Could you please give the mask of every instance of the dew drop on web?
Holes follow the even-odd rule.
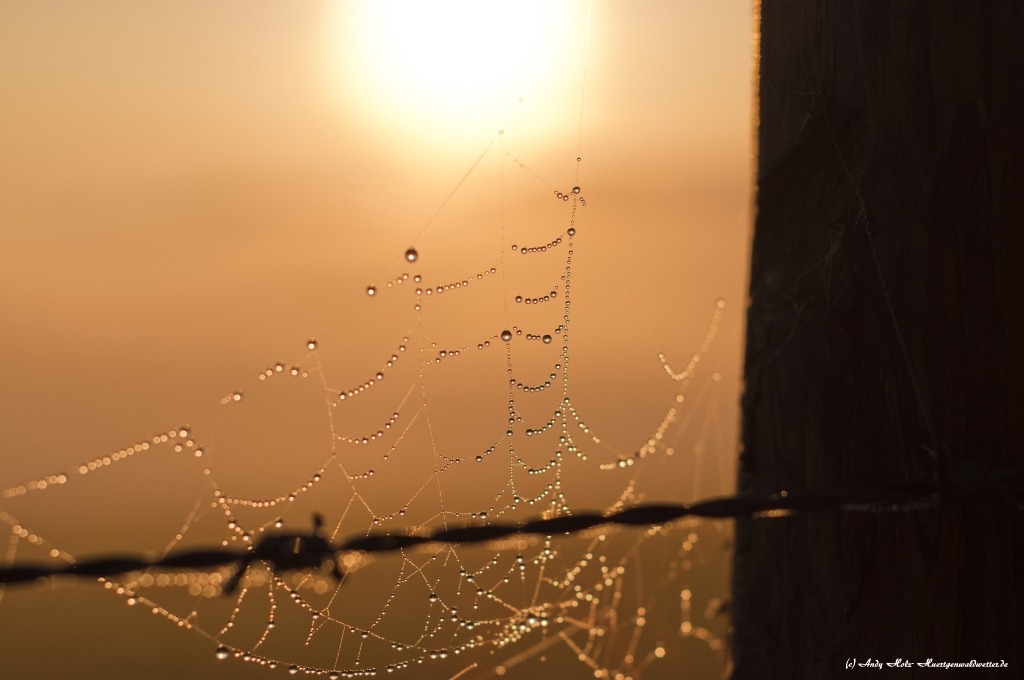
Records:
[[[410,262],[415,262],[418,258],[418,253],[415,248],[410,247],[405,253],[405,259]]]

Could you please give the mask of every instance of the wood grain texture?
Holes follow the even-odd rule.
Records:
[[[1010,2],[765,0],[760,9],[758,210],[752,252],[739,491],[758,494],[813,486],[849,488],[930,476],[933,468],[926,446],[1007,469],[1024,466],[1024,62],[1024,4]],[[828,678],[846,674],[845,659],[1007,660],[1010,672],[972,672],[972,677],[1020,677],[1024,658],[1024,536],[1019,519],[989,503],[959,509],[896,515],[829,513],[771,521],[739,521],[734,580],[734,678]],[[931,677],[936,670],[901,671],[900,677]]]

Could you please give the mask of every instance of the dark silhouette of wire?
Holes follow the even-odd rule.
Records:
[[[816,489],[780,493],[764,498],[733,496],[706,500],[692,504],[642,504],[609,514],[585,513],[514,523],[496,523],[437,530],[418,534],[375,534],[351,539],[334,546],[321,535],[321,519],[314,515],[314,529],[308,533],[284,533],[268,535],[247,551],[208,549],[184,551],[155,560],[129,556],[90,558],[66,566],[19,566],[0,569],[0,584],[28,582],[55,576],[108,577],[146,569],[172,569],[187,570],[237,565],[237,572],[224,588],[227,593],[234,589],[250,562],[265,561],[277,572],[328,566],[339,579],[336,554],[346,552],[385,553],[430,543],[477,544],[520,534],[549,536],[573,533],[604,525],[638,526],[659,526],[689,516],[715,519],[780,517],[795,512],[815,512],[831,510],[873,512],[916,511],[951,504],[996,500],[1019,513],[1024,511],[1024,470],[992,470],[978,460],[947,463],[946,473],[934,481],[906,483],[860,490]]]

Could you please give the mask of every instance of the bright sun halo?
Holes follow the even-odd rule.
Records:
[[[566,27],[565,3],[519,0],[515,2],[449,1],[442,2],[413,2],[379,1],[362,5],[357,22],[361,52],[356,65],[362,78],[391,105],[429,109],[448,115],[460,110],[488,108],[515,100],[534,84],[557,51]]]

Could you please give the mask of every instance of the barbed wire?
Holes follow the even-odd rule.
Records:
[[[1021,514],[1024,510],[1024,470],[994,470],[974,459],[942,464],[934,481],[904,483],[860,490],[820,489],[776,493],[768,497],[731,496],[705,500],[692,504],[642,504],[609,514],[585,513],[514,523],[497,523],[421,532],[371,534],[333,545],[321,535],[322,519],[314,514],[314,529],[307,533],[281,533],[269,535],[245,552],[219,549],[200,549],[180,552],[158,559],[128,556],[118,556],[87,559],[59,567],[27,566],[0,568],[0,584],[26,583],[56,576],[105,578],[147,569],[199,569],[238,565],[236,572],[223,591],[232,592],[251,562],[261,561],[270,565],[275,573],[327,567],[339,580],[344,576],[338,568],[337,553],[385,553],[433,543],[469,545],[488,542],[516,535],[550,536],[575,533],[603,525],[640,526],[662,526],[687,516],[712,519],[785,517],[795,512],[814,512],[830,510],[869,512],[892,512],[930,509],[947,504],[994,500]]]

